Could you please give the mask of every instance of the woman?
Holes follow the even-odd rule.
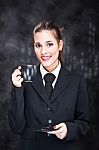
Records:
[[[26,83],[22,84],[24,79],[21,76],[21,68],[20,66],[13,72],[12,77],[13,88],[12,92],[11,101],[11,108],[9,112],[9,122],[10,126],[14,132],[21,135],[21,139],[17,149],[20,150],[77,150],[81,150],[82,146],[79,142],[80,137],[84,136],[88,130],[89,117],[88,112],[88,99],[87,92],[86,83],[82,76],[77,74],[72,73],[65,69],[62,63],[62,56],[64,43],[63,38],[61,31],[58,26],[53,23],[45,21],[41,21],[34,29],[33,34],[33,43],[36,55],[40,63],[35,79],[33,83]],[[52,84],[53,90],[52,94],[50,98],[48,97],[47,92],[45,88],[45,74],[49,73],[54,73],[55,78]],[[42,132],[42,127],[47,127],[50,125],[52,130],[46,132]]]

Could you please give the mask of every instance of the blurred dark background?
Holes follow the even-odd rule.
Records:
[[[85,150],[99,150],[99,19],[98,21],[99,15],[99,0],[40,0],[0,0],[0,150],[14,150],[16,145],[19,140],[19,135],[14,135],[9,127],[8,118],[8,114],[7,116],[9,106],[9,102],[11,91],[11,74],[14,69],[18,65],[26,63],[33,63],[37,64],[38,63],[35,56],[32,46],[32,31],[34,27],[39,21],[44,20],[51,20],[58,24],[59,26],[64,27],[65,44],[64,59],[65,66],[70,70],[76,71],[84,75],[88,84],[88,90],[90,109],[90,124],[91,128],[89,132],[84,139]]]

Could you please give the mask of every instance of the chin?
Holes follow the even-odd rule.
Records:
[[[50,65],[41,64],[45,67],[50,67]]]
[[[41,64],[45,67],[49,67],[51,64],[52,63],[46,62],[41,62]]]

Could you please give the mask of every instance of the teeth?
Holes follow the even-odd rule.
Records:
[[[50,56],[46,56],[41,58],[44,60],[48,60],[50,57]]]

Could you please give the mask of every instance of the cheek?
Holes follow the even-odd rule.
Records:
[[[59,52],[59,48],[58,45],[54,45],[52,49],[51,50],[53,54],[58,53]]]
[[[40,60],[40,55],[38,51],[35,51],[35,54],[38,60]]]
[[[40,53],[37,49],[34,50],[37,57],[38,55],[39,57]]]
[[[40,63],[42,61],[41,57],[41,53],[40,50],[35,50],[35,53],[38,60]]]
[[[59,49],[58,48],[53,50],[53,55],[57,56],[58,54],[59,56]]]

